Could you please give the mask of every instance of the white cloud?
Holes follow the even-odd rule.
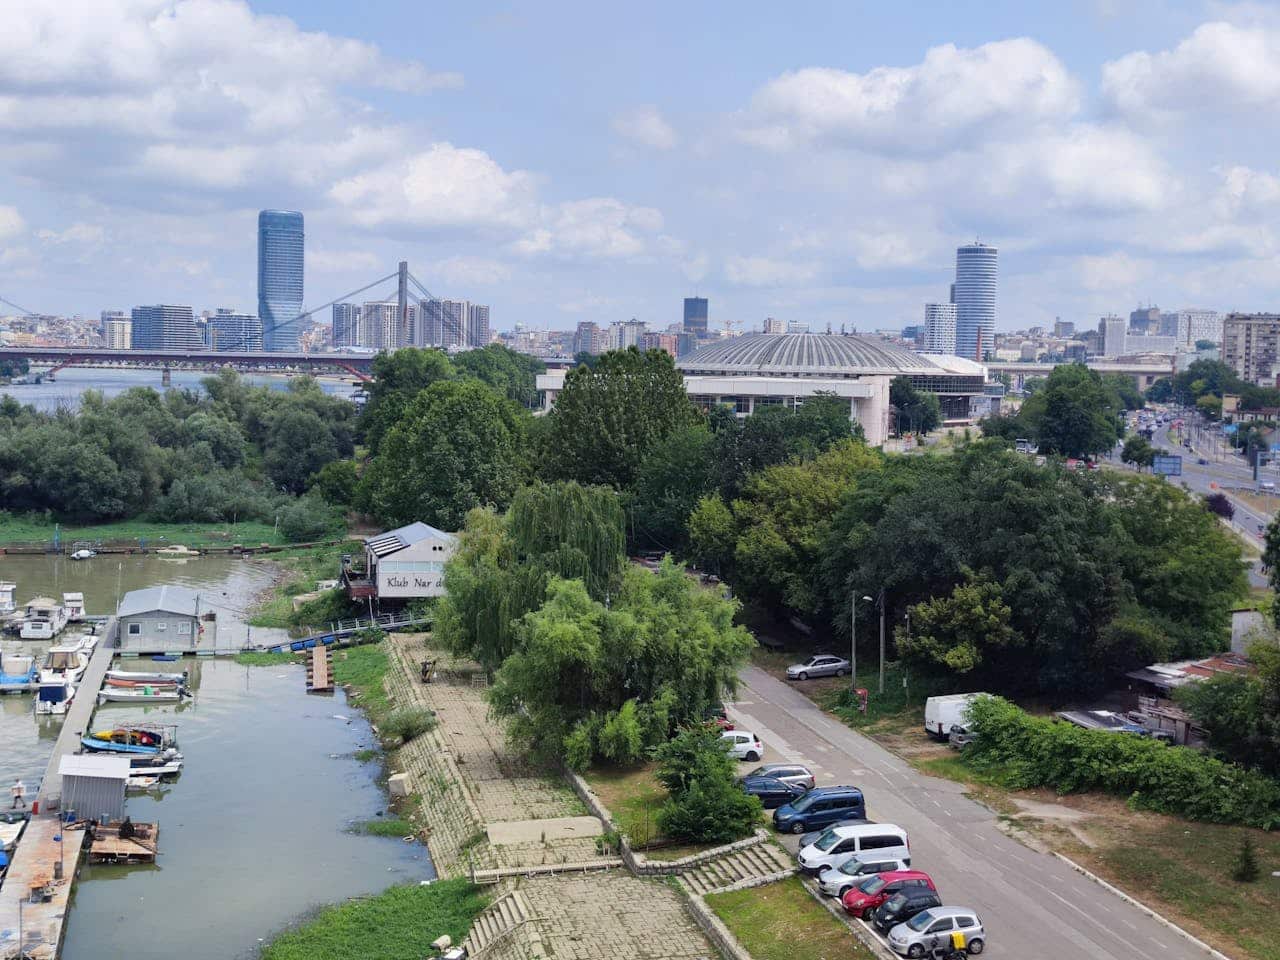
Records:
[[[1136,259],[1125,252],[1115,252],[1105,255],[1087,255],[1076,258],[1076,266],[1081,286],[1087,290],[1109,294],[1118,302],[1130,301],[1136,294],[1136,286],[1148,272],[1150,266],[1149,262]]]
[[[523,254],[547,253],[570,257],[578,255],[596,258],[629,258],[644,254],[663,226],[663,215],[654,208],[629,205],[614,198],[592,198],[564,203],[542,213],[539,226],[516,242],[516,249]]]
[[[798,262],[760,256],[732,256],[726,261],[725,272],[729,281],[737,285],[757,287],[794,285],[811,281],[818,273],[818,266],[811,262]]]
[[[643,105],[613,118],[613,130],[620,136],[639,145],[659,150],[671,150],[680,142],[677,133],[664,118],[655,105]]]
[[[750,142],[779,149],[818,140],[868,149],[935,153],[979,131],[988,138],[1004,127],[1023,128],[1040,122],[1057,122],[1074,114],[1078,105],[1077,85],[1054,53],[1031,39],[1019,38],[985,44],[973,49],[961,49],[949,44],[929,49],[921,63],[907,68],[879,67],[862,74],[815,66],[784,74],[767,83],[754,97],[742,133]]]
[[[309,270],[318,270],[324,272],[344,273],[354,271],[372,271],[380,265],[379,259],[370,252],[362,250],[337,250],[308,246],[306,250],[306,265]]]
[[[1172,49],[1154,53],[1137,51],[1103,65],[1102,90],[1120,112],[1139,119],[1152,114],[1215,113],[1262,108],[1273,110],[1280,98],[1280,72],[1275,68],[1280,56],[1280,30],[1266,25],[1239,26],[1225,22],[1204,23]]]
[[[489,258],[473,256],[454,256],[434,263],[429,267],[427,277],[438,277],[451,287],[492,286],[506,282],[511,276],[510,268],[502,262]],[[428,280],[428,287],[434,281]]]
[[[15,236],[22,232],[25,228],[25,221],[17,209],[12,206],[0,205],[0,240]]]
[[[76,222],[60,231],[45,228],[37,231],[37,238],[46,243],[59,244],[78,244],[90,246],[99,246],[105,241],[105,231],[102,225]]]

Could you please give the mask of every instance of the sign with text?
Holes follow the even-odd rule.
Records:
[[[1156,455],[1153,460],[1152,467],[1153,474],[1165,476],[1182,476],[1182,457],[1177,455]]]

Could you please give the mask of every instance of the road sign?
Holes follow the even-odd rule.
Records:
[[[1153,458],[1152,469],[1153,474],[1167,476],[1182,476],[1182,457],[1178,455],[1158,455]]]

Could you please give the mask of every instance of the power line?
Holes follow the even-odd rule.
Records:
[[[0,303],[3,303],[18,310],[25,315],[32,316],[37,316],[36,312],[27,309],[3,297],[0,297]]]
[[[281,321],[269,327],[263,327],[262,334],[264,345],[268,335],[283,327],[290,325],[319,312],[338,303],[346,301],[378,285],[389,281],[397,276],[397,272],[393,272],[360,288],[340,296],[317,307],[302,312],[289,320]],[[243,339],[240,345],[243,346]]]

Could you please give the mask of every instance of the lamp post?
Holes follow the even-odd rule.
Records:
[[[851,599],[851,690],[857,690],[857,679],[856,624],[856,605],[858,598],[856,589]],[[863,595],[861,599],[867,602],[871,602],[873,597]]]
[[[885,686],[885,613],[886,601],[885,592],[882,587],[878,595],[878,603],[880,612],[879,651],[879,664],[878,693],[883,695]]]

